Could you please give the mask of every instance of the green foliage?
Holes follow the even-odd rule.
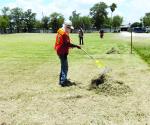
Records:
[[[91,18],[88,16],[84,16],[80,18],[81,22],[81,25],[85,30],[90,28],[92,25]]]
[[[69,17],[70,21],[71,20],[73,25],[75,29],[78,29],[81,25],[81,21],[80,20],[81,16],[80,18],[80,13],[77,13],[76,10],[72,12],[72,16]]]
[[[123,21],[123,17],[121,17],[118,15],[113,17],[112,26],[116,28],[121,26],[121,25]]]
[[[23,10],[20,8],[17,7],[11,10],[11,19],[12,19],[14,24],[17,29],[18,34],[21,30],[22,26],[23,14]]]
[[[9,18],[8,17],[0,16],[0,28],[3,29],[7,28],[7,27],[9,24]]]
[[[1,18],[1,28],[2,26],[5,32],[7,27],[11,33],[14,32],[30,32],[34,31],[31,29],[36,28],[41,28],[47,30],[51,27],[54,33],[55,32],[59,29],[58,28],[62,27],[62,25],[64,21],[64,16],[60,13],[55,12],[50,15],[50,17],[43,17],[40,21],[36,20],[36,13],[33,13],[31,9],[26,10],[28,11],[23,11],[22,8],[17,7],[12,9],[10,9],[9,7],[5,7],[1,10],[4,17],[7,17],[8,20],[2,20]],[[102,27],[109,27],[109,26],[111,22],[110,18],[107,17],[108,13],[106,9],[109,7],[103,2],[101,2],[96,4],[90,9],[90,13],[91,17],[89,16],[80,16],[80,13],[77,13],[76,10],[72,12],[72,16],[71,14],[70,19],[71,20],[75,29],[77,29],[81,26],[82,28],[86,30],[92,28],[90,27],[95,27],[99,30]],[[113,3],[110,7],[112,11],[113,12],[117,6]]]
[[[49,29],[50,17],[44,16],[42,19],[42,27],[47,30]]]
[[[7,19],[8,23],[7,27],[4,29],[9,28],[11,31],[16,29],[18,33],[19,32],[31,32],[35,25],[36,19],[35,20],[36,16],[36,13],[32,13],[32,11],[33,10],[29,9],[28,10],[24,12],[22,9],[17,7],[10,10],[9,7],[4,7],[2,10],[3,17],[6,19]]]
[[[113,19],[112,20],[113,15],[112,15],[115,10],[117,7],[118,6],[114,3],[112,3],[112,5],[110,7],[111,13],[112,11],[111,16],[110,27],[110,31],[111,33],[111,29],[113,24]],[[115,20],[114,23],[115,21],[115,25],[118,21],[116,22]]]
[[[70,20],[71,20],[75,29],[78,29],[80,26],[84,28],[85,30],[90,28],[92,26],[91,19],[89,16],[82,16],[84,17],[80,16],[80,13],[77,13],[76,10],[72,12],[72,16],[70,16]]]
[[[138,22],[134,22],[131,26],[132,27],[142,27],[142,23]]]
[[[60,13],[55,12],[50,15],[51,22],[50,20],[50,25],[52,28],[53,32],[55,32],[56,33],[59,28],[63,26],[62,25],[64,21],[64,16]]]
[[[2,15],[6,16],[10,15],[8,14],[10,9],[9,7],[3,7],[1,11],[2,11]]]
[[[10,10],[9,7],[3,7],[1,11],[2,11],[2,16],[0,16],[0,27],[2,30],[2,32],[6,33],[6,29],[9,25],[10,23],[9,10]]]
[[[105,19],[103,27],[104,26],[106,28],[110,28],[111,20],[111,18],[109,17]]]
[[[38,30],[39,29],[43,27],[42,22],[38,20],[36,20],[35,22],[35,26]]]
[[[28,10],[24,12],[24,28],[27,28],[27,31],[30,32],[31,32],[34,26],[36,21],[35,16],[36,18],[36,13],[32,13],[32,11],[33,10],[29,9]]]
[[[100,29],[104,24],[106,17],[107,19],[108,12],[106,10],[108,6],[103,2],[102,2],[95,4],[90,10],[90,14],[92,17],[94,21],[94,26],[98,29]]]
[[[112,6],[111,4],[110,8],[113,13],[117,7],[118,6],[114,3],[112,3]]]
[[[146,13],[144,17],[143,16],[143,20],[144,26],[150,26],[150,13]]]

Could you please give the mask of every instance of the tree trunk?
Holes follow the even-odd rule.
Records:
[[[111,16],[110,27],[110,33],[112,29],[112,13],[114,12],[111,12]]]

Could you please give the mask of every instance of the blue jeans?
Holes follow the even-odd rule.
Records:
[[[64,84],[67,79],[68,67],[68,62],[67,55],[68,54],[59,56],[60,61],[61,65],[61,68],[59,80],[59,84]]]

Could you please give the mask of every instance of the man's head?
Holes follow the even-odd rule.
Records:
[[[69,20],[68,20],[64,22],[64,28],[65,32],[70,33],[72,28],[73,29],[74,29],[72,25],[72,22]]]

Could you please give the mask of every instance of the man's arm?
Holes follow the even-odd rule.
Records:
[[[65,42],[64,41],[63,46],[74,48],[77,47],[75,48],[81,49],[81,47],[77,45],[71,43]]]
[[[75,47],[79,49],[81,49],[81,47],[77,45],[70,43],[70,46],[68,46],[74,48]]]
[[[79,49],[81,49],[81,47],[77,45],[73,44],[69,42],[67,42],[67,38],[64,38],[67,36],[64,36],[63,41],[64,39],[63,45],[64,47],[68,47],[75,48],[75,47]]]

